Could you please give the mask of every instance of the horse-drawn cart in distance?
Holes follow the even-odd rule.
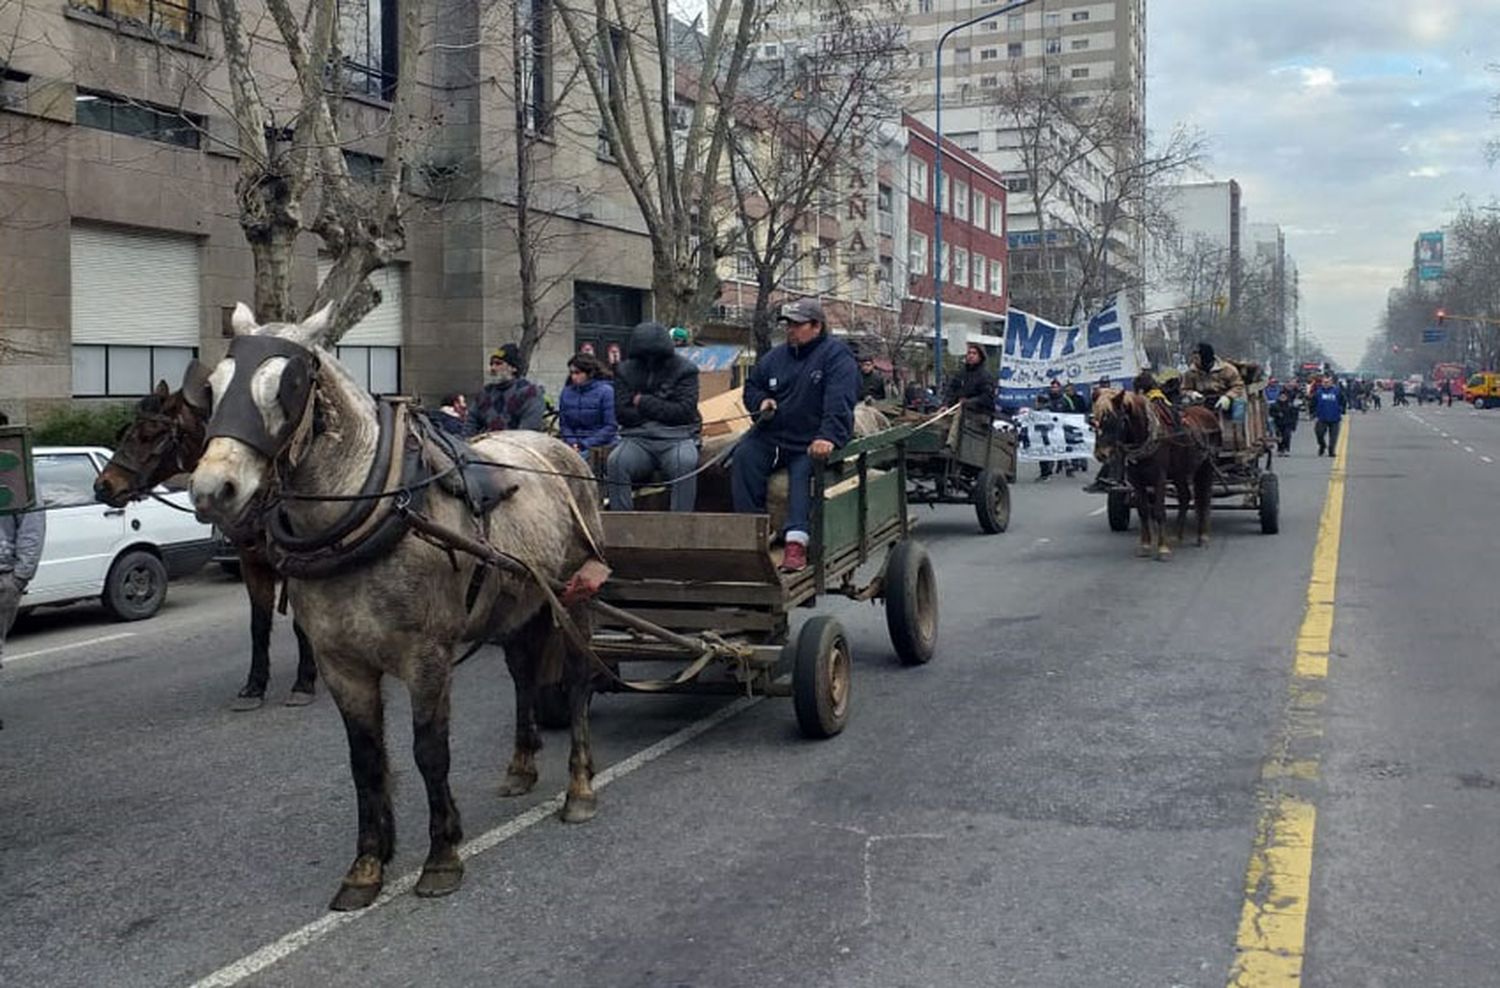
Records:
[[[1240,510],[1257,512],[1263,534],[1279,533],[1279,482],[1273,468],[1276,442],[1268,430],[1268,410],[1265,394],[1266,380],[1257,364],[1236,363],[1246,383],[1243,422],[1231,415],[1220,415],[1221,442],[1211,459],[1213,510]],[[1108,492],[1107,513],[1110,530],[1120,532],[1128,530],[1137,494],[1127,487],[1118,486]],[[1168,507],[1180,507],[1174,490],[1168,497]]]
[[[821,594],[832,593],[857,600],[883,600],[892,647],[903,664],[925,664],[934,656],[938,616],[934,571],[925,548],[912,538],[908,509],[905,447],[917,430],[904,424],[854,441],[830,456],[825,467],[814,471],[814,505],[808,568],[798,573],[780,573],[767,515],[710,513],[606,512],[605,544],[612,572],[594,604],[596,630],[590,642],[595,653],[611,668],[638,662],[678,663],[681,670],[665,679],[639,682],[616,676],[598,680],[598,691],[792,696],[799,728],[807,737],[829,737],[841,732],[848,718],[852,667],[849,639],[836,617],[813,615],[790,637],[790,616],[795,609],[814,605]],[[885,556],[880,571],[865,583],[856,579],[858,569]],[[541,711],[546,722],[566,722],[566,713],[548,702]]]
[[[912,436],[907,442],[907,499],[912,504],[973,504],[981,531],[989,535],[1006,531],[1011,511],[1009,484],[1016,480],[1016,433],[994,428],[994,415],[982,410],[961,408],[936,417],[909,411],[896,412],[894,420],[913,426]]]

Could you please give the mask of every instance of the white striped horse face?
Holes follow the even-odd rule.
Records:
[[[316,358],[310,351],[331,325],[331,305],[298,324],[259,324],[244,303],[237,305],[232,322],[236,334],[228,355],[216,365],[209,378],[214,411],[203,456],[193,474],[190,490],[197,517],[231,531],[247,528],[251,508],[264,491],[272,464],[295,432],[306,401],[310,401],[311,375],[316,369]]]

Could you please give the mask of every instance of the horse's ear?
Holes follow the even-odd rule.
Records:
[[[187,366],[182,385],[182,396],[189,406],[201,412],[207,412],[211,406],[212,396],[209,380],[211,373],[210,368],[194,358]]]
[[[251,335],[259,328],[252,310],[242,302],[237,302],[231,318],[231,325],[235,335]]]
[[[309,346],[320,344],[333,323],[334,304],[330,301],[299,324],[297,335],[304,344]]]
[[[153,392],[154,396],[160,399],[165,399],[170,396],[171,391],[169,386],[165,379],[158,382]]]

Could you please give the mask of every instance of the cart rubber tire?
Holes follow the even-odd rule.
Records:
[[[897,543],[888,554],[884,579],[885,612],[889,636],[901,664],[909,666],[926,664],[934,657],[938,632],[938,603],[933,569],[928,552],[920,542],[908,539]]]
[[[1005,532],[1010,521],[1011,505],[1008,484],[1002,474],[984,469],[976,479],[972,496],[979,524],[985,534],[996,534]]]
[[[142,550],[133,550],[124,554],[114,562],[109,571],[102,596],[102,603],[110,615],[120,621],[135,621],[151,617],[159,610],[166,598],[168,575],[163,562],[152,553]]]
[[[1263,534],[1279,534],[1279,480],[1275,473],[1266,473],[1261,475],[1258,488],[1259,516]]]
[[[805,737],[816,739],[830,738],[840,733],[848,723],[852,659],[847,637],[838,621],[830,616],[820,615],[810,619],[800,628],[795,645],[792,685],[794,708],[800,730]]]
[[[1131,506],[1127,496],[1124,492],[1112,491],[1107,494],[1107,517],[1110,530],[1116,532],[1124,532],[1130,529]]]

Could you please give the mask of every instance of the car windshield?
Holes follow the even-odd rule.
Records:
[[[93,486],[98,472],[91,457],[84,453],[68,454],[39,453],[34,455],[34,475],[39,500],[47,507],[60,507],[94,504]]]

